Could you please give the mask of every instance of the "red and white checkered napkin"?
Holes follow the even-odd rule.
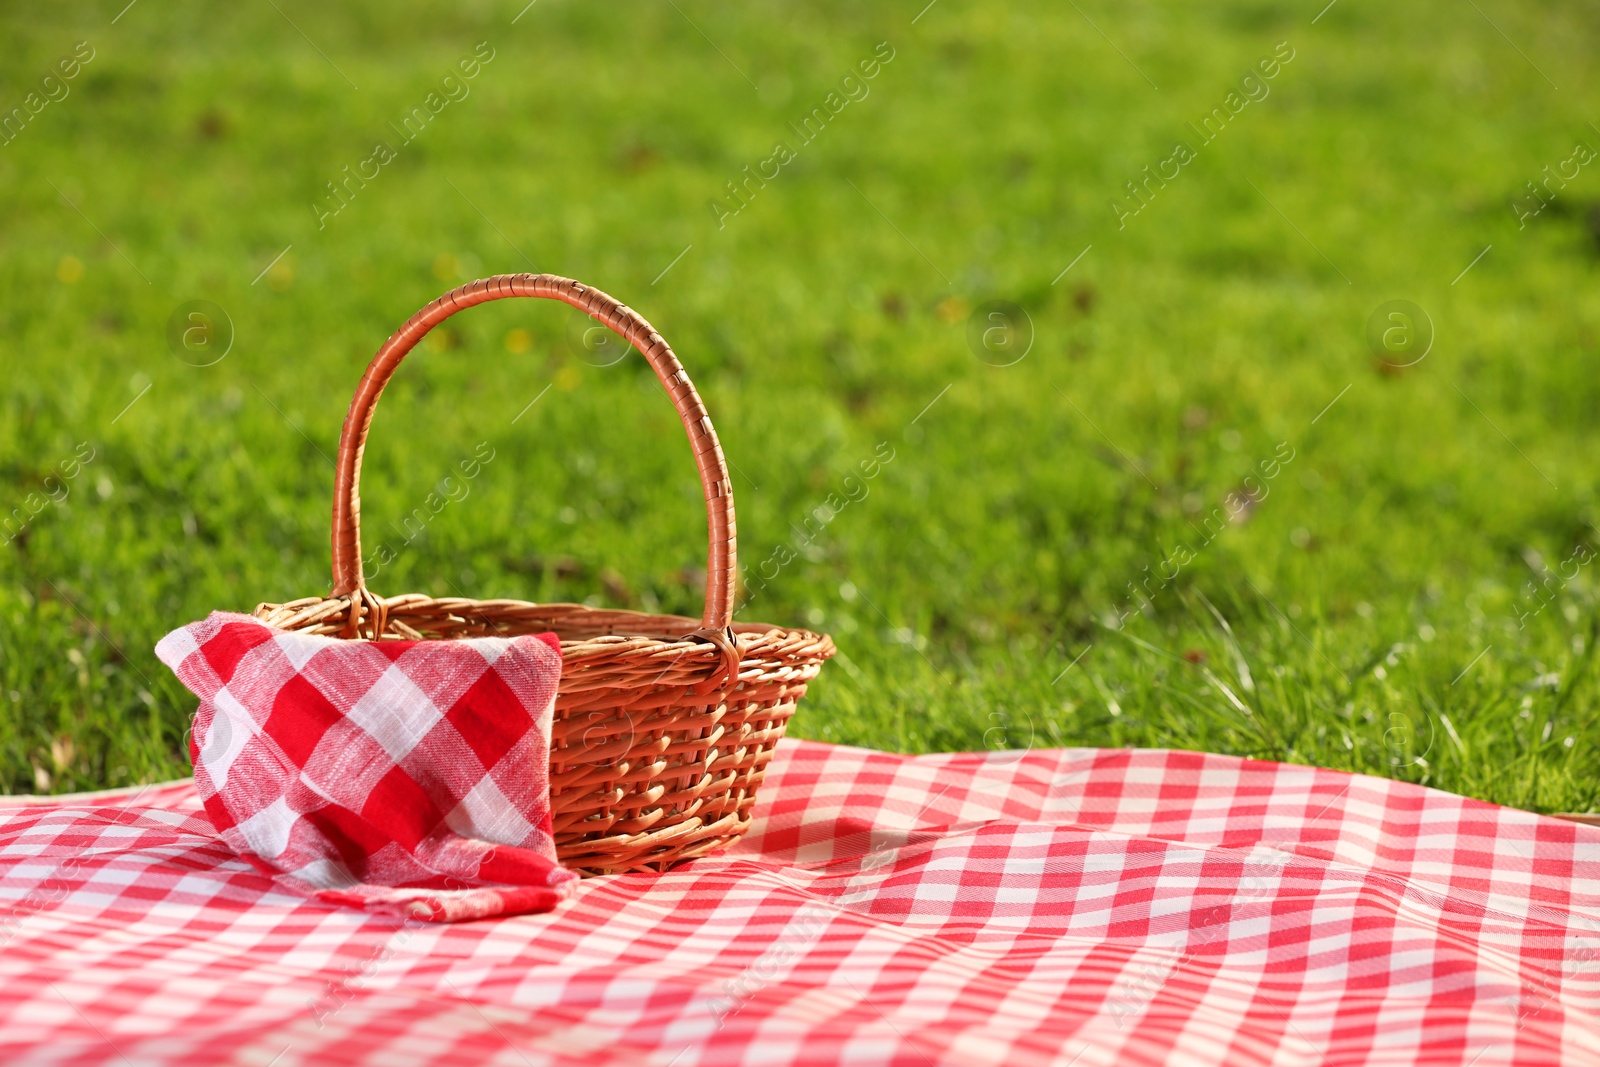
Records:
[[[448,926],[396,920],[293,897],[235,857],[214,834],[188,782],[105,794],[0,802],[0,1062],[9,1067],[119,1067],[169,1064],[398,1067],[762,1067],[775,1066],[1016,1067],[1445,1065],[1487,1067],[1600,1064],[1600,831],[1393,781],[1197,753],[1085,749],[908,757],[785,740],[770,763],[750,834],[733,850],[668,870],[586,879],[555,912]]]
[[[450,641],[350,641],[278,630],[248,616],[219,612],[164,637],[155,652],[201,700],[190,741],[196,789],[219,835],[236,853],[299,893],[376,912],[441,922],[550,909],[569,892],[578,875],[558,866],[553,842],[548,773],[550,728],[561,667],[560,643],[554,634]]]

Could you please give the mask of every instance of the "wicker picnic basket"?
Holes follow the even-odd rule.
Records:
[[[732,624],[736,574],[735,520],[728,469],[705,407],[671,348],[641,316],[604,293],[563,277],[519,273],[479,280],[444,294],[413,316],[379,348],[354,394],[339,445],[332,524],[333,591],[327,596],[257,606],[255,616],[279,628],[354,639],[446,639],[555,631],[561,639],[563,663],[551,740],[551,785],[556,845],[562,864],[590,874],[656,868],[728,847],[748,828],[755,795],[773,750],[808,685],[835,650],[827,635],[763,624]],[[432,597],[417,593],[381,598],[365,588],[360,537],[359,466],[379,395],[406,354],[437,324],[466,307],[508,297],[551,298],[581,309],[631,343],[650,364],[676,406],[694,452],[706,503],[710,542],[702,619],[556,604]]]

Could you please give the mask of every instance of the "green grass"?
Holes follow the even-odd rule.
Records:
[[[442,290],[482,274],[537,269],[581,278],[636,306],[671,341],[704,394],[733,465],[743,561],[752,573],[882,444],[894,457],[746,607],[741,617],[825,628],[841,646],[793,724],[798,735],[904,751],[1068,745],[1186,747],[1380,773],[1535,810],[1594,810],[1600,779],[1595,569],[1582,564],[1600,542],[1600,313],[1593,163],[1521,229],[1509,203],[1581,141],[1597,146],[1594,11],[1545,3],[1355,5],[1265,5],[963,3],[818,6],[632,3],[604,11],[559,0],[508,3],[323,5],[287,0],[225,12],[197,4],[63,5],[4,14],[0,103],[9,110],[81,39],[96,57],[0,154],[0,517],[23,506],[82,442],[95,456],[0,554],[0,790],[74,790],[182,775],[192,699],[151,655],[158,636],[209,611],[326,592],[330,454],[364,362],[394,327]],[[509,301],[460,316],[409,360],[383,401],[365,463],[369,549],[483,441],[495,457],[373,583],[374,589],[591,602],[699,614],[704,515],[683,433],[638,356],[601,368],[574,357],[565,308]],[[310,204],[483,40],[495,57],[323,230]],[[1437,340],[1415,367],[1385,368],[1363,340],[1369,314],[1400,297],[1427,309]],[[169,315],[192,298],[221,304],[237,331],[227,358],[203,369],[178,360],[164,341]],[[994,367],[969,349],[967,315],[990,298],[1024,306],[1036,333],[1026,359]],[[1209,146],[1189,130],[1282,40],[1295,55]],[[895,56],[809,145],[790,130],[884,40]],[[1121,230],[1108,202],[1182,138],[1197,156]],[[782,140],[796,156],[720,228],[708,202]],[[1248,483],[1271,492],[1204,545],[1205,517]],[[1181,545],[1193,555],[1139,612],[1129,585],[1172,568]]]

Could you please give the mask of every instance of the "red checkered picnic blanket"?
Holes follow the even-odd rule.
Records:
[[[578,876],[557,865],[548,773],[552,716],[561,670],[560,642],[554,634],[444,641],[351,641],[273,628],[250,616],[215,611],[205,619],[169,633],[155,652],[200,699],[190,742],[196,790],[215,830],[236,853],[290,889],[322,900],[410,918],[449,922],[551,908],[570,891]]]
[[[191,1064],[503,1065],[982,1064],[1473,1065],[1600,1063],[1600,830],[1371,777],[1177,751],[1067,750],[909,757],[789,740],[778,747],[749,836],[734,850],[671,870],[588,879],[554,912],[446,926],[396,920],[288,895],[219,841],[189,783],[0,805],[0,1062],[10,1065]]]

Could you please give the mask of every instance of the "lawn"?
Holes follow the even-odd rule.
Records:
[[[577,277],[635,306],[673,345],[705,397],[734,470],[746,618],[828,630],[841,646],[792,724],[800,736],[902,751],[1092,745],[1202,749],[1384,774],[1538,811],[1593,811],[1600,788],[1600,670],[1595,669],[1600,379],[1600,111],[1592,110],[1600,17],[1576,4],[1476,4],[894,4],[564,3],[163,5],[114,2],[6,11],[0,118],[22,107],[0,148],[0,538],[0,791],[72,791],[183,775],[192,699],[151,654],[160,635],[209,611],[326,592],[333,452],[348,399],[374,349],[409,314],[446,289],[484,274],[536,270]],[[561,306],[507,301],[456,317],[409,360],[382,403],[365,463],[366,544],[394,549],[373,589],[560,600],[699,614],[705,514],[683,432],[639,356],[618,359]]]

